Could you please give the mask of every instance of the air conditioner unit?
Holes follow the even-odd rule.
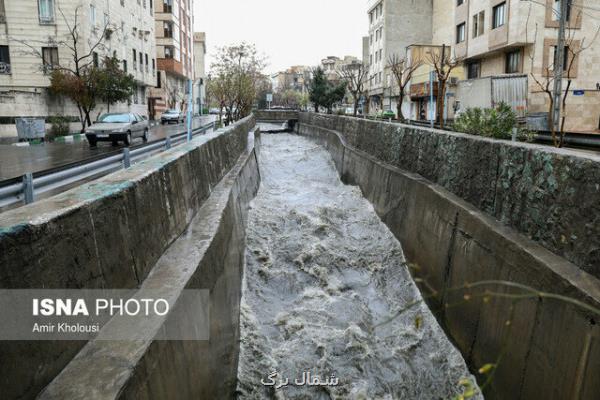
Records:
[[[457,85],[459,81],[459,78],[457,77],[451,77],[450,80],[450,84],[453,85]]]

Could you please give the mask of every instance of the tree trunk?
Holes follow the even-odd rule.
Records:
[[[401,122],[405,122],[405,119],[402,111],[402,107],[404,98],[404,94],[403,90],[400,90],[400,91],[397,103],[397,113],[398,121]]]
[[[357,117],[358,111],[359,98],[357,97],[355,97],[354,104],[354,109],[353,116],[356,117]]]

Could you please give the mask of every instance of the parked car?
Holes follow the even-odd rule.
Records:
[[[129,146],[132,142],[133,138],[141,137],[145,143],[148,139],[149,127],[148,120],[138,114],[128,113],[109,113],[103,115],[92,125],[86,129],[85,133],[88,141],[91,147],[95,147],[98,141],[108,141],[115,145],[120,141]]]
[[[382,119],[386,120],[391,119],[395,119],[396,117],[395,113],[394,112],[390,110],[385,110],[387,111],[384,111],[377,113],[376,118],[378,119]]]
[[[169,124],[173,122],[178,123],[183,123],[185,120],[185,114],[179,111],[180,110],[170,109],[172,110],[168,110],[162,114],[161,119],[161,124]]]
[[[209,113],[212,115],[217,115],[222,111],[218,108],[210,108]]]

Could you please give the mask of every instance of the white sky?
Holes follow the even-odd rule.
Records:
[[[215,47],[239,43],[243,41],[256,44],[258,51],[269,57],[269,64],[265,72],[271,73],[283,70],[293,65],[303,65],[316,66],[325,57],[331,55],[339,56],[352,55],[360,58],[362,54],[362,37],[368,35],[368,21],[367,14],[368,0],[193,0],[195,4],[195,32],[206,32],[208,49],[206,66],[209,71]]]

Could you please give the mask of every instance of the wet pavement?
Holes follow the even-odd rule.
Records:
[[[8,145],[0,145],[0,181],[19,177],[29,172],[33,173],[62,166],[67,164],[76,163],[91,158],[120,151],[125,145],[113,146],[108,142],[99,142],[97,148],[91,148],[85,138],[83,140],[67,143],[48,143],[23,147]],[[180,133],[186,130],[185,124],[158,125],[151,128],[149,137],[149,141],[162,139],[169,135]],[[194,128],[207,124],[215,120],[215,116],[205,116],[194,119]],[[135,138],[132,146],[143,144],[141,138]]]
[[[244,272],[238,381],[238,399],[292,399],[297,400],[362,399],[449,399],[459,394],[459,381],[465,377],[473,379],[459,352],[450,342],[424,302],[408,271],[401,245],[383,223],[357,187],[344,185],[340,180],[330,157],[325,149],[303,137],[288,134],[265,135],[262,140],[260,162],[262,185],[251,206],[248,219],[246,265]],[[482,399],[478,393],[472,399]]]

